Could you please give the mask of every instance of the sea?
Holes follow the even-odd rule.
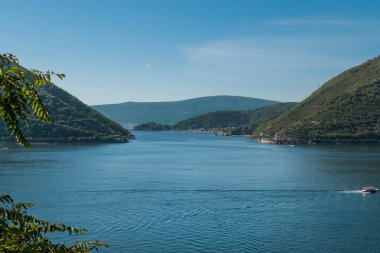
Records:
[[[359,191],[365,186],[380,187],[380,145],[262,145],[245,137],[226,137],[200,133],[176,132],[135,132],[136,139],[124,144],[75,145],[36,145],[26,150],[18,146],[0,147],[0,194],[10,194],[16,202],[31,202],[35,205],[28,211],[39,218],[87,229],[87,233],[79,237],[60,233],[51,236],[53,241],[70,243],[83,240],[99,240],[110,244],[109,248],[101,247],[100,252],[344,252],[380,252],[380,193],[364,194]]]

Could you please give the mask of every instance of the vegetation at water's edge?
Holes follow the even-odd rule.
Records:
[[[348,70],[327,82],[323,86],[302,102],[291,110],[268,122],[261,124],[254,132],[253,137],[273,141],[276,143],[323,143],[352,142],[380,142],[380,57],[377,57],[358,66]]]

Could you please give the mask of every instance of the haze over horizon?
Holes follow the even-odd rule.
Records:
[[[178,102],[187,100],[191,100],[200,98],[213,97],[239,97],[254,98],[256,97],[253,97],[237,95],[231,95],[217,94],[215,95],[208,95],[196,97],[187,98],[175,100],[171,100],[153,101],[127,101],[112,103],[108,103],[111,104],[115,104],[132,103],[157,103]],[[94,105],[90,105],[88,106],[106,105],[108,104],[95,104]],[[280,102],[281,101],[277,101],[273,100],[274,101],[276,102]],[[256,98],[257,99],[261,99],[263,98]],[[268,100],[268,101],[272,101],[272,100]],[[266,99],[262,99],[264,100],[266,100]]]
[[[380,2],[355,0],[345,1],[336,0],[307,2],[299,0],[279,1],[242,1],[238,4],[233,1],[147,1],[58,1],[53,4],[46,0],[36,1],[0,1],[3,10],[0,20],[4,25],[1,40],[1,51],[14,53],[24,66],[45,70],[50,69],[67,74],[67,79],[55,83],[88,104],[112,104],[130,101],[139,102],[174,101],[204,96],[233,95],[280,101],[300,101],[333,76],[380,54],[379,16]]]

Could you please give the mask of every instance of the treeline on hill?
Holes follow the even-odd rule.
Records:
[[[82,143],[113,142],[125,142],[134,136],[129,131],[121,126],[117,123],[107,118],[95,110],[89,107],[76,98],[65,91],[54,85],[49,85],[42,88],[40,92],[43,101],[49,112],[49,114],[54,122],[53,124],[47,124],[38,120],[34,117],[29,118],[29,125],[22,124],[22,128],[26,137],[30,142],[57,143],[73,142]],[[0,122],[0,141],[13,141],[13,137],[9,137],[8,130],[3,122]]]
[[[260,125],[255,131],[253,137],[258,138],[265,141],[277,143],[328,143],[351,142],[380,142],[380,57],[377,57],[351,69],[346,71],[327,82],[306,99],[289,111],[272,120]]]
[[[139,125],[134,128],[134,130],[143,131],[165,131],[169,130],[182,131],[210,131],[222,135],[250,135],[259,123],[273,118],[293,107],[297,103],[276,103],[278,104],[263,107],[255,110],[239,111],[218,111],[209,113],[181,121],[171,126],[154,122]]]

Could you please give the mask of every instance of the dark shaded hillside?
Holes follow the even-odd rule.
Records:
[[[147,122],[149,123],[145,123],[135,126],[133,130],[136,131],[167,131],[172,130],[172,126],[164,124],[162,124],[154,122]]]
[[[246,97],[234,96],[213,96],[209,97],[204,97],[172,102],[129,102],[120,104],[100,105],[93,106],[93,108],[110,118],[124,125],[135,125],[143,123],[154,122],[165,124],[173,124],[181,120],[182,120],[209,112],[225,110],[246,110],[253,109],[277,103],[278,102],[266,100]]]
[[[302,102],[291,110],[281,115],[277,118],[258,127],[254,134],[255,138],[267,138],[276,142],[315,143],[324,142],[345,142],[368,141],[380,141],[380,57],[377,57],[358,66],[348,70],[327,82],[323,86]]]
[[[241,111],[221,111],[213,112],[202,115],[195,117],[176,123],[173,127],[174,130],[204,129],[222,128],[233,127],[237,127],[248,126],[252,128],[256,127],[258,123],[271,119],[288,110],[297,104],[295,103],[278,103],[278,104],[262,107],[258,109],[253,110]]]
[[[49,111],[49,113],[55,124],[48,125],[33,118],[30,118],[29,127],[23,126],[24,132],[27,138],[31,142],[47,142],[51,143],[72,142],[80,143],[113,142],[124,142],[133,137],[129,131],[113,121],[108,119],[95,110],[89,107],[76,98],[65,91],[54,85],[45,87],[40,93],[44,102]],[[8,134],[3,122],[0,122],[0,138],[3,140],[14,140]]]

